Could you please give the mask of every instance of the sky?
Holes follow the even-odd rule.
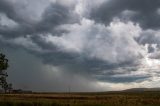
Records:
[[[80,0],[0,0],[0,52],[4,53],[9,60],[9,64],[10,66],[7,71],[9,76],[7,81],[12,83],[15,89],[20,89],[47,92],[68,92],[69,90],[73,92],[111,91],[128,89],[128,88],[151,87],[160,87],[160,10],[160,0]]]

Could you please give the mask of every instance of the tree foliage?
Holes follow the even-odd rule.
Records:
[[[7,83],[6,77],[7,79],[8,75],[6,71],[9,66],[8,63],[8,59],[6,59],[5,55],[1,53],[0,54],[0,85],[2,89],[6,92],[11,90],[12,89],[12,85]]]

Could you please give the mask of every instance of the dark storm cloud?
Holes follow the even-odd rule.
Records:
[[[108,24],[112,21],[114,17],[119,17],[123,20],[125,20],[121,14],[126,10],[136,12],[130,18],[132,21],[140,23],[140,25],[144,28],[156,28],[156,29],[160,27],[160,22],[159,24],[160,18],[160,17],[157,13],[158,8],[160,8],[160,1],[158,0],[110,0],[105,3],[104,3],[97,9],[96,7],[91,13],[91,14],[90,18],[96,20],[96,21]],[[128,16],[124,17],[127,19]]]
[[[55,50],[55,52],[57,48],[53,45],[50,44],[52,43],[49,43],[42,41],[45,40],[41,38],[37,35],[33,35],[35,36],[31,36],[31,38],[34,42],[35,43],[38,45],[40,46],[38,47],[41,47],[45,52],[45,50],[49,52],[51,50]],[[45,37],[45,34],[44,35]]]
[[[156,52],[160,50],[160,37],[158,32],[151,30],[147,30],[149,31],[146,31],[142,33],[140,33],[142,34],[138,37],[134,39],[141,45],[147,45],[148,53],[152,53]]]
[[[157,35],[153,32],[155,31],[148,31],[150,32],[145,32],[141,34],[141,37],[140,35],[137,39],[136,37],[137,42],[144,45],[147,44],[160,44],[160,38],[159,40],[160,37],[159,36],[155,36]]]
[[[16,13],[16,11],[14,11],[14,9],[13,5],[9,2],[5,0],[1,0],[0,3],[0,12],[5,14],[8,18],[17,21],[15,22],[19,22],[19,18]],[[16,37],[17,31],[14,30],[16,29],[11,30],[4,28],[1,27],[0,30],[0,34],[5,35],[5,36],[10,35],[14,36],[15,35]]]
[[[150,77],[151,76],[127,76],[119,77],[109,76],[105,77],[107,76],[101,76],[97,78],[100,80],[105,82],[108,81],[106,82],[119,83],[125,83],[138,82],[142,82],[146,80],[146,79]]]
[[[39,58],[36,56],[28,52],[25,51],[27,50],[20,49],[16,49],[16,51],[15,52],[15,48],[11,48],[5,45],[0,45],[1,50],[0,52],[3,51],[3,52],[9,60],[9,64],[10,66],[7,71],[9,75],[9,76],[7,79],[9,82],[13,84],[14,89],[20,89],[36,91],[47,92],[68,92],[68,86],[72,87],[71,88],[71,91],[91,91],[89,90],[95,91],[100,89],[102,88],[96,88],[96,84],[89,79],[83,78],[77,75],[75,75],[72,73],[64,72],[64,73],[57,69],[56,68],[52,69],[53,66],[46,65],[41,62],[41,58]]]
[[[105,82],[118,83],[139,82],[151,77],[146,75],[135,76],[138,74],[132,76],[130,73],[139,71],[140,60],[144,57],[143,52],[146,52],[140,47],[149,44],[148,49],[148,53],[154,53],[159,47],[160,41],[158,36],[156,36],[154,31],[146,31],[142,28],[159,28],[160,15],[157,14],[157,11],[160,6],[160,1],[156,0],[111,0],[104,3],[97,8],[91,7],[91,14],[83,15],[87,9],[81,1],[77,2],[79,4],[75,6],[69,6],[61,5],[64,3],[53,2],[48,5],[41,14],[39,19],[35,21],[27,17],[34,14],[34,13],[22,11],[22,15],[18,9],[25,9],[23,8],[15,8],[20,4],[13,3],[8,0],[0,0],[0,13],[5,14],[7,18],[15,22],[17,26],[9,28],[0,24],[0,50],[9,56],[11,61],[11,65],[15,65],[13,70],[17,73],[12,72],[10,73],[14,76],[10,79],[17,84],[16,87],[23,87],[22,83],[24,83],[28,86],[36,90],[42,86],[50,88],[49,90],[62,91],[66,90],[66,79],[72,80],[76,90],[81,85],[82,89],[87,90],[91,88],[97,84],[86,84],[89,83],[94,83],[97,81],[103,81]],[[63,70],[58,70],[57,74],[63,74],[58,79],[63,81],[58,81],[59,85],[56,84],[57,75],[52,75],[55,78],[47,79],[48,75],[45,70],[48,70],[48,65],[54,67],[59,67]],[[76,78],[71,78],[72,75],[81,76],[80,80],[76,82]],[[121,21],[113,21],[113,17],[118,17]],[[20,81],[16,81],[17,76],[22,77]],[[49,85],[53,82],[56,86]],[[157,44],[156,48],[151,44]],[[134,22],[128,23],[129,19]],[[140,26],[134,24],[136,21]],[[54,70],[49,69],[49,73]],[[42,79],[42,84],[38,82]],[[128,73],[130,76],[124,76]],[[85,77],[85,81],[81,78]],[[86,12],[89,13],[90,9]],[[37,87],[35,86],[38,81]],[[88,15],[90,19],[87,19]],[[16,59],[17,56],[20,59]],[[144,33],[139,33],[139,31]]]
[[[67,73],[72,73],[84,76],[88,76],[94,79],[102,80],[103,79],[104,81],[105,77],[109,82],[109,76],[119,74],[123,74],[127,72],[136,71],[137,69],[137,65],[140,63],[133,63],[136,61],[130,61],[114,64],[116,63],[105,62],[100,60],[94,59],[92,59],[86,58],[81,55],[75,54],[71,54],[60,52],[57,51],[59,50],[54,49],[55,51],[53,52],[41,54],[39,53],[36,54],[37,56],[42,58],[42,59],[45,64],[49,64],[51,65],[63,67]],[[123,73],[116,71],[118,72],[113,72],[113,70],[119,70],[117,69],[122,68],[122,70],[126,70],[126,72],[121,72]],[[127,79],[130,79],[129,77],[123,82],[128,82],[131,81]],[[106,76],[101,79],[98,77],[100,76]],[[121,78],[123,79],[122,77],[118,79],[120,80]],[[134,76],[133,78],[131,78],[133,80],[134,80]],[[135,78],[135,81],[136,81],[137,78]],[[117,80],[117,82],[121,82],[119,81]]]
[[[20,36],[33,35],[33,36],[39,34],[52,33],[56,35],[58,35],[66,31],[61,30],[63,31],[60,31],[56,30],[55,27],[62,24],[73,23],[79,19],[77,17],[76,19],[76,14],[75,14],[71,11],[69,7],[66,7],[59,4],[55,4],[53,3],[48,6],[43,13],[41,18],[42,19],[37,22],[34,22],[26,18],[24,18],[18,14],[18,10],[15,8],[13,8],[17,5],[14,5],[9,2],[2,0],[0,4],[0,11],[4,13],[8,18],[13,20],[14,21],[18,24],[18,26],[10,29],[6,27],[1,27],[0,30],[0,34],[4,36],[5,37],[10,37],[8,38],[16,37]],[[28,15],[30,15],[29,13]]]
[[[1,12],[7,15],[8,18],[9,16],[9,18],[14,20],[18,22],[21,22],[21,18],[19,17],[18,17],[13,5],[11,5],[13,4],[6,0],[1,0],[0,3],[0,12]]]
[[[0,3],[0,12],[5,14],[8,18],[12,20],[16,23],[18,24],[18,26],[10,29],[11,28],[1,26],[0,30],[0,34],[7,38],[7,37],[11,38],[19,36],[25,36],[27,34],[32,34],[34,30],[34,24],[25,18],[24,18],[19,14],[17,9],[15,8],[16,6],[16,4],[12,4],[14,3],[7,1],[9,0],[1,0]],[[27,15],[26,13],[25,15]]]
[[[51,31],[58,25],[70,23],[70,24],[74,22],[75,20],[76,22],[76,15],[66,7],[59,4],[53,4],[49,6],[43,14],[42,17],[43,17],[41,21],[36,25],[36,28],[37,32],[42,32],[40,31],[44,32],[42,31],[46,32]],[[54,29],[53,33],[55,31]],[[72,17],[75,16],[74,18]]]

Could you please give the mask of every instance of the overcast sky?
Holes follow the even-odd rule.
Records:
[[[0,0],[0,51],[6,55],[9,60],[10,66],[8,70],[9,78],[8,76],[8,81],[12,83],[14,88],[17,88],[36,91],[59,91],[67,92],[69,88],[73,91],[97,91],[120,90],[138,87],[160,87],[160,10],[160,0]]]

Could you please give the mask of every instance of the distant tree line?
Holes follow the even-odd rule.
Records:
[[[7,81],[7,79],[8,75],[6,71],[9,66],[8,61],[8,60],[4,54],[0,53],[0,87],[4,90],[5,94],[6,92],[10,92],[12,89],[12,84],[9,84]]]

